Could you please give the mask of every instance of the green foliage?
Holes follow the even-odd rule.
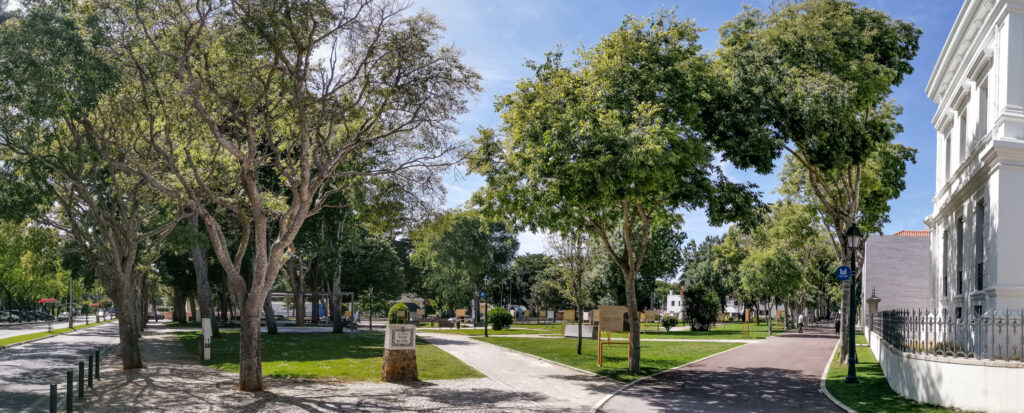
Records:
[[[391,306],[388,312],[388,324],[396,324],[401,323],[398,316],[398,311],[404,311],[405,315],[404,320],[407,321],[410,316],[408,307],[403,303],[399,302]]]
[[[0,220],[0,294],[8,307],[27,308],[34,306],[38,299],[54,297],[56,293],[64,292],[66,296],[68,277],[72,274],[61,266],[63,246],[56,230],[26,223]],[[84,285],[80,277],[76,279],[80,292]]]
[[[679,324],[679,321],[677,317],[673,315],[663,315],[660,322],[663,328],[665,328],[666,332],[670,331],[671,329]]]
[[[411,261],[422,268],[426,275],[426,284],[440,307],[450,309],[467,305],[477,291],[484,287],[486,278],[509,270],[519,245],[514,233],[503,223],[487,221],[474,211],[458,211],[447,213],[413,231],[414,252]]]
[[[472,197],[487,215],[512,220],[515,225],[556,233],[588,232],[601,243],[622,274],[628,311],[632,318],[637,310],[636,279],[646,258],[651,231],[661,225],[670,227],[681,221],[681,214],[688,210],[704,210],[711,225],[754,219],[758,196],[749,185],[730,182],[715,157],[723,149],[732,150],[709,139],[706,121],[721,83],[710,57],[699,46],[699,29],[692,20],[680,21],[672,11],[660,11],[648,17],[627,16],[619,28],[603,37],[595,46],[576,49],[574,61],[564,61],[561,49],[547,53],[544,61],[527,63],[534,75],[517,83],[514,92],[498,97],[495,107],[503,121],[497,130],[481,129],[474,139],[478,146],[467,162],[471,171],[484,176],[485,186]],[[639,333],[630,345],[636,352],[630,367],[634,374],[640,371]],[[622,243],[613,244],[616,230],[621,230]]]
[[[709,289],[701,285],[697,285],[693,287],[685,289],[683,293],[684,308],[685,318],[690,324],[692,331],[709,331],[717,320],[717,317],[722,308],[716,295]]]
[[[356,307],[361,311],[372,315],[375,314],[382,314],[388,311],[388,304],[389,296],[371,289],[358,295],[356,301]]]
[[[512,314],[507,309],[500,307],[494,307],[487,312],[487,320],[494,330],[502,330],[512,325],[514,321]]]

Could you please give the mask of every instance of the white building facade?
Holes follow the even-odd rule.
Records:
[[[937,132],[936,193],[933,199],[933,212],[925,219],[930,233],[931,256],[929,292],[932,309],[957,317],[1008,309],[1024,309],[1024,1],[990,0],[967,0],[959,13],[930,78],[926,92],[939,106],[931,122]]]
[[[669,293],[666,298],[666,303],[665,312],[669,314],[674,315],[678,317],[682,317],[683,305],[683,300],[681,295]]]

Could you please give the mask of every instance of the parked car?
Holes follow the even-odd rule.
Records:
[[[20,317],[8,311],[0,311],[0,322],[16,322],[20,321]]]
[[[98,310],[96,314],[97,317],[104,317],[106,315],[104,310]]]
[[[66,312],[62,312],[57,316],[57,320],[60,321],[67,321],[69,317],[69,313],[65,311]]]
[[[154,320],[155,321],[163,320],[166,317],[161,313],[151,313],[149,317],[149,318]]]

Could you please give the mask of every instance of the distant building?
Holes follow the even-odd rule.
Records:
[[[681,318],[683,310],[683,300],[681,295],[669,293],[666,299],[666,303],[665,312],[676,316]]]
[[[863,286],[862,290],[861,316],[866,317],[868,308],[865,300],[874,293],[880,300],[879,311],[893,309],[922,309],[928,307],[930,295],[929,286],[930,241],[928,231],[901,231],[893,235],[870,235],[865,244],[865,254],[862,274]]]

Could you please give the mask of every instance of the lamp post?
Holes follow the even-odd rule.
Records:
[[[862,235],[855,222],[848,230],[846,234],[847,244],[852,253],[851,257],[850,280],[850,293],[848,323],[848,373],[844,381],[846,383],[858,383],[859,381],[856,375],[856,365],[857,361],[855,341],[856,307],[857,307],[856,286],[857,279],[856,274],[857,254],[857,250],[860,246]]]

